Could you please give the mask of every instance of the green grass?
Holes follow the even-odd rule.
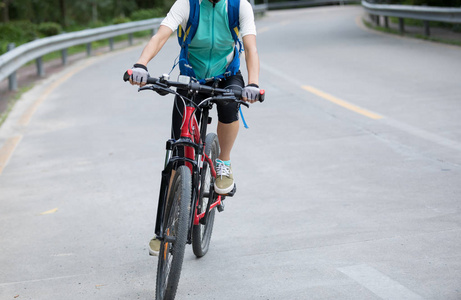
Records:
[[[0,112],[0,126],[4,123],[15,104],[21,97],[24,93],[28,91],[32,88],[34,84],[30,84],[26,86],[24,86],[19,88],[17,92],[15,92],[13,96],[9,97],[7,100],[8,102],[6,111]]]
[[[461,28],[460,24],[456,24],[443,22],[433,21],[429,21],[429,25],[431,28],[436,27],[442,28],[453,31],[454,32],[461,32]],[[418,27],[422,27],[422,29],[425,25],[423,20],[411,19],[405,19],[405,25]],[[395,24],[399,24],[399,18],[395,17],[389,17],[389,21]]]
[[[382,26],[377,26],[370,22],[364,19],[362,19],[363,22],[366,27],[374,30],[386,33],[392,34],[409,37],[426,40],[440,43],[461,46],[461,41],[452,40],[439,38],[428,36],[421,34],[414,34],[408,33],[406,32],[402,33],[398,30],[390,28],[380,27]],[[407,23],[407,19],[405,19],[405,25],[411,25]]]

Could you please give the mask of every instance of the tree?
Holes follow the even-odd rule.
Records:
[[[4,23],[8,23],[9,21],[9,0],[3,0],[1,4],[2,14],[2,19]]]
[[[67,10],[66,1],[64,0],[59,0],[60,9],[61,15],[61,24],[63,28],[67,27]]]
[[[92,14],[92,22],[95,23],[98,21],[98,8],[96,0],[92,0],[94,1],[91,1]]]

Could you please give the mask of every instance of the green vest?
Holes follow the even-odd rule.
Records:
[[[205,79],[220,75],[224,73],[228,64],[227,57],[234,52],[234,40],[230,31],[229,24],[226,1],[222,0],[218,2],[215,6],[208,0],[202,0],[200,7],[200,16],[197,31],[189,46],[189,61],[198,79]]]

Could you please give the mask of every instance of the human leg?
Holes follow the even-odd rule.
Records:
[[[228,194],[234,187],[234,180],[232,171],[230,163],[230,156],[232,148],[237,136],[239,128],[239,121],[235,121],[229,124],[218,122],[217,133],[220,146],[221,150],[220,154],[216,162],[216,166],[217,178],[215,184],[215,191],[220,194]]]
[[[217,178],[215,184],[215,191],[220,194],[227,194],[234,189],[234,180],[230,161],[231,159],[231,152],[239,130],[239,122],[238,115],[239,105],[236,103],[229,103],[224,105],[218,105],[217,109],[218,111],[218,118],[217,133],[221,151],[217,161],[216,169],[217,173]],[[242,88],[244,84],[243,78],[240,73],[220,83],[220,88]]]
[[[217,105],[218,117],[219,121],[217,127],[217,133],[220,145],[221,151],[219,158],[224,161],[230,160],[231,151],[233,147],[235,141],[238,135],[239,127],[239,120],[238,116],[239,104],[235,103],[230,103],[223,105]],[[230,77],[220,82],[219,87],[232,89],[239,88],[243,88],[244,84],[243,78],[239,71],[238,74]]]
[[[217,133],[220,146],[221,152],[218,158],[224,161],[229,161],[230,159],[231,151],[238,134],[239,128],[239,122],[238,120],[228,124],[220,122],[218,122],[217,129]]]

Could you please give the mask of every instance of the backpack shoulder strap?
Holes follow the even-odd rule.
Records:
[[[178,43],[182,46],[185,41],[187,45],[189,45],[197,30],[199,21],[200,5],[200,1],[198,0],[189,0],[190,8],[189,16],[186,28],[182,28],[180,24],[177,31]]]
[[[228,4],[228,11],[229,27],[232,35],[235,41],[238,41],[239,29],[240,28],[239,23],[239,16],[240,0],[227,0]]]

